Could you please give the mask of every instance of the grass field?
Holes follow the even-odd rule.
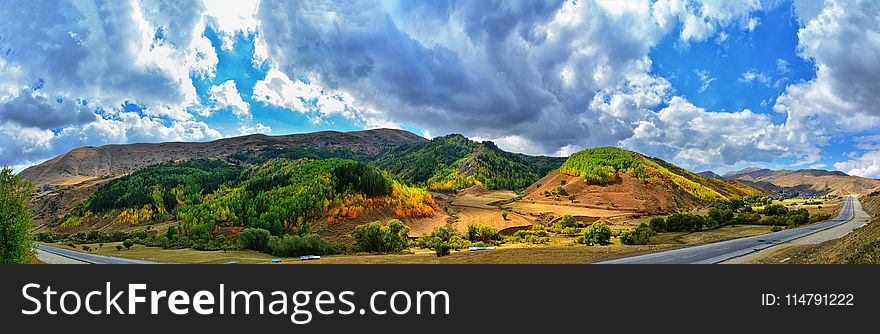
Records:
[[[86,244],[93,249],[90,253],[111,256],[135,259],[174,263],[211,264],[223,264],[234,261],[243,264],[248,264],[271,263],[271,259],[276,258],[270,255],[250,250],[229,251],[225,252],[221,251],[199,251],[191,249],[164,249],[157,247],[149,247],[141,245],[134,245],[131,249],[116,251],[116,246],[121,244],[119,241],[112,243],[105,243],[102,248],[97,244]],[[78,247],[77,250],[82,252],[82,247]],[[286,263],[293,260],[285,259]]]
[[[431,250],[415,249],[408,253],[398,254],[364,254],[324,256],[321,260],[304,262],[310,264],[503,264],[581,264],[639,254],[688,245],[708,243],[761,234],[769,232],[769,226],[729,226],[715,230],[692,233],[662,233],[652,238],[651,245],[631,246],[621,245],[616,237],[611,240],[615,243],[608,246],[590,247],[573,243],[575,238],[558,236],[552,237],[550,243],[541,245],[523,244],[505,244],[494,250],[471,252],[466,250],[454,251],[451,255],[438,258]],[[102,248],[97,244],[86,244],[93,250],[89,253],[127,258],[173,263],[212,264],[222,264],[234,261],[241,264],[269,264],[274,257],[270,255],[248,250],[232,251],[199,251],[191,249],[166,249],[136,245],[130,249],[117,251],[116,246],[122,243],[105,243]],[[283,263],[302,263],[297,259],[283,259]],[[82,245],[78,245],[77,250],[82,251]]]

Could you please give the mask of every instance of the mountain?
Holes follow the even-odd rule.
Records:
[[[712,171],[705,171],[697,173],[698,174],[708,178],[717,179],[722,179],[722,176],[721,176],[717,174]]]
[[[98,147],[81,147],[37,165],[23,170],[19,175],[33,181],[39,189],[44,186],[53,187],[78,184],[86,181],[127,174],[147,166],[170,161],[178,161],[201,158],[219,158],[226,157],[234,153],[287,149],[294,147],[308,147],[312,149],[339,150],[370,156],[378,155],[382,150],[399,145],[421,142],[427,140],[408,131],[388,129],[378,129],[352,132],[341,132],[329,131],[281,136],[253,135],[222,139],[209,142],[178,142],[147,144],[110,145]]]
[[[415,184],[421,184],[432,190],[449,191],[461,189],[476,185],[491,189],[521,189],[526,187],[561,165],[566,158],[534,156],[505,152],[489,141],[483,142],[472,141],[461,135],[454,134],[433,139],[429,141],[402,145],[382,153],[374,160],[373,164]]]
[[[558,170],[549,174],[525,190],[527,197],[519,202],[560,205],[597,209],[630,211],[648,214],[688,210],[704,206],[716,200],[752,196],[765,195],[762,190],[738,182],[710,178],[693,173],[657,158],[648,157],[641,154],[613,147],[599,147],[578,152],[569,157]]]
[[[880,180],[870,179],[851,175],[838,171],[830,171],[813,169],[793,170],[779,170],[748,168],[743,170],[729,172],[722,175],[725,179],[738,181],[766,189],[775,193],[781,193],[812,196],[861,194],[880,184]]]

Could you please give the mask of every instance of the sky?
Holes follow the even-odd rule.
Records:
[[[203,141],[256,133],[279,135],[326,130],[350,131],[375,128],[401,128],[429,138],[457,132],[476,140],[491,140],[505,150],[530,154],[565,156],[584,148],[613,145],[664,159],[694,171],[711,170],[719,173],[749,167],[784,169],[820,168],[880,179],[880,2],[871,0],[740,0],[568,0],[407,1],[403,0],[317,1],[216,1],[186,0],[54,1],[28,1],[0,8],[0,163],[18,171],[78,147],[140,142]]]

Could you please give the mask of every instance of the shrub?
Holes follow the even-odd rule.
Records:
[[[831,215],[829,213],[823,212],[816,212],[810,215],[810,223],[814,223],[830,219]]]
[[[431,249],[437,251],[440,246],[444,245],[451,249],[459,249],[470,246],[470,242],[458,235],[454,229],[446,227],[440,227],[430,233],[421,237],[416,241],[416,245],[422,248]]]
[[[663,232],[667,231],[667,224],[666,220],[662,217],[655,217],[650,220],[649,225],[654,232]]]
[[[740,214],[735,216],[734,220],[734,224],[745,225],[755,225],[760,223],[761,217],[759,214]]]
[[[778,232],[782,230],[782,227],[778,226],[774,226],[771,228],[771,232]]]
[[[610,240],[612,236],[612,231],[605,223],[601,221],[595,222],[587,228],[583,235],[583,243],[592,246],[603,245],[607,245],[611,244]]]
[[[562,196],[567,196],[569,195],[564,187],[560,186],[559,185],[556,189],[556,193]]]
[[[401,221],[396,219],[390,221],[384,226],[378,221],[365,224],[359,225],[354,228],[353,235],[356,241],[355,248],[360,251],[384,253],[401,251],[407,247],[409,228],[404,225]]]
[[[125,239],[122,244],[126,249],[130,249],[134,244],[134,241],[131,239]]]
[[[772,204],[774,205],[769,205],[764,208],[763,212],[765,215],[772,216],[783,216],[787,214],[789,210],[784,206],[780,204]]]
[[[565,228],[570,228],[577,227],[577,222],[573,217],[573,216],[568,214],[566,215],[565,215],[560,219],[558,223],[560,227]]]
[[[239,233],[239,241],[242,248],[254,250],[262,252],[269,252],[268,244],[271,234],[268,230],[257,228],[247,228]]]
[[[267,244],[270,254],[274,256],[285,257],[294,257],[308,255],[322,255],[334,253],[333,247],[316,234],[294,235],[285,234],[281,237],[271,236]]]
[[[121,245],[116,245],[116,247],[114,247],[118,250],[116,251],[121,251],[124,247]]]
[[[441,242],[436,246],[435,251],[437,257],[440,257],[445,256],[450,254],[450,246],[444,242]]]
[[[513,237],[510,238],[511,241],[518,242],[538,244],[546,243],[550,241],[549,235],[545,229],[542,225],[534,225],[531,229],[525,230],[520,230],[515,233]]]
[[[667,231],[674,232],[688,231],[693,232],[702,230],[705,224],[705,219],[701,216],[688,213],[675,213],[666,218]]]
[[[644,245],[649,243],[650,237],[656,234],[652,228],[648,224],[642,223],[637,227],[633,229],[627,230],[620,233],[620,237],[621,243],[628,245]]]
[[[734,215],[733,210],[727,208],[721,207],[716,206],[709,209],[708,212],[709,222],[711,227],[715,228],[730,224],[734,221]]]
[[[469,225],[466,236],[467,240],[473,242],[482,242],[490,244],[496,244],[500,243],[503,238],[502,237],[498,230],[490,226],[483,225],[477,224]]]

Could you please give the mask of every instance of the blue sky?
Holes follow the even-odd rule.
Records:
[[[241,2],[147,0],[88,3],[31,2],[18,11],[0,11],[0,164],[21,169],[83,145],[172,141],[204,141],[253,133],[284,134],[329,130],[349,131],[381,127],[402,128],[427,137],[459,132],[476,140],[493,140],[503,149],[530,154],[565,155],[587,147],[615,145],[665,159],[690,169],[723,172],[748,167],[833,169],[869,177],[880,177],[880,70],[874,65],[880,54],[880,6],[872,1],[797,0],[739,1],[689,0],[475,1]]]

